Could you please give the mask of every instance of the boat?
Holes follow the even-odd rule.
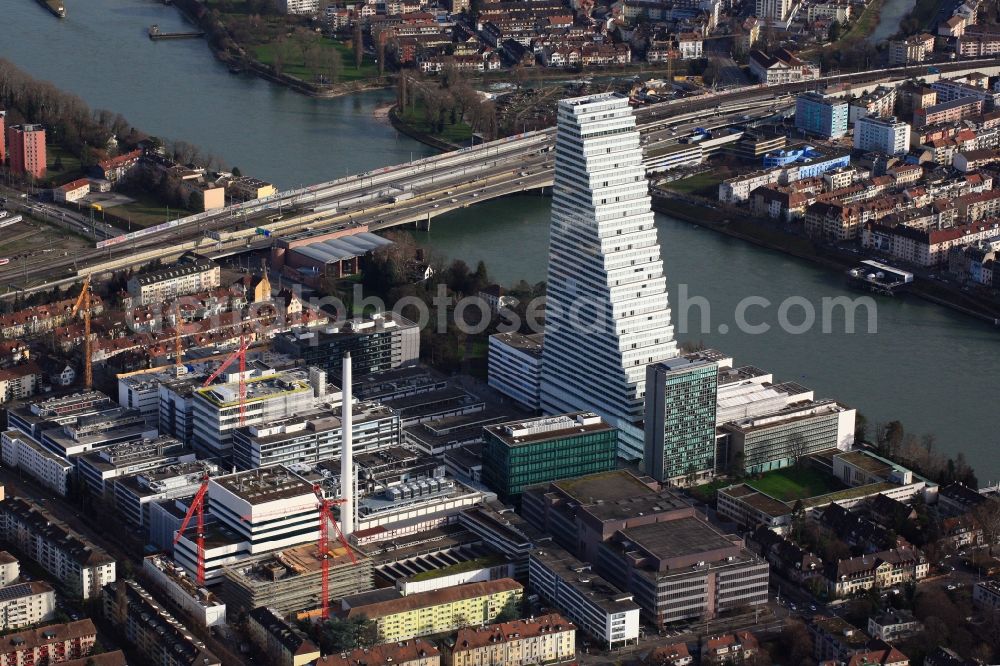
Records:
[[[60,18],[64,18],[66,16],[66,12],[61,0],[37,0],[38,3],[54,15]]]

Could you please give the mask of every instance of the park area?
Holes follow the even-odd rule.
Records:
[[[758,478],[745,480],[746,484],[767,495],[784,502],[792,502],[798,500],[838,491],[844,488],[835,478],[819,470],[804,466],[797,466],[774,471],[763,475]]]

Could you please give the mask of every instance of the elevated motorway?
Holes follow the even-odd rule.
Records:
[[[218,256],[265,246],[276,236],[308,229],[365,224],[373,231],[429,219],[446,212],[493,198],[544,187],[552,184],[552,156],[555,128],[548,128],[316,185],[180,219],[156,227],[103,240],[96,247],[73,256],[56,257],[41,253],[0,268],[0,286],[9,294],[19,289],[36,290],[77,281],[82,275],[140,265],[158,258],[167,258],[192,249]],[[918,75],[935,80],[940,74],[929,74],[927,65],[824,77],[817,80],[768,86],[758,85],[636,108],[637,125],[643,133],[647,151],[676,142],[674,135],[695,127],[715,128],[738,123],[747,117],[756,118],[789,105],[794,93],[840,82],[854,86],[899,81]],[[939,64],[935,67],[943,74],[982,71],[1000,73],[996,59]]]

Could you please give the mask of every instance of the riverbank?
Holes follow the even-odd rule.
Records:
[[[777,229],[772,221],[756,219],[745,216],[735,219],[723,211],[709,207],[699,202],[659,190],[654,190],[652,196],[652,210],[773,251],[779,252],[843,273],[858,262],[859,256],[851,253],[839,252],[832,248],[817,246],[809,239],[789,234]],[[993,325],[1000,325],[1000,312],[974,300],[964,293],[947,285],[919,280],[913,283],[907,292],[927,301],[950,309]]]
[[[401,133],[426,145],[441,151],[446,152],[460,149],[462,146],[450,142],[431,135],[405,122],[401,116],[398,106],[394,104],[388,111],[387,118],[394,128]]]

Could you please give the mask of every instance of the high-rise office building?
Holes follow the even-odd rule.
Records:
[[[680,482],[700,480],[711,474],[715,466],[716,417],[718,386],[718,363],[703,359],[677,358],[648,366],[646,382],[645,452],[644,459],[645,471],[661,482]]]
[[[666,285],[642,158],[640,139],[627,98],[613,92],[559,101],[548,273],[545,343],[543,347],[540,389],[542,408],[548,415],[592,410],[620,430],[619,455],[632,461],[643,456],[643,432],[637,424],[643,418],[646,365],[676,356]]]
[[[10,167],[12,174],[27,175],[37,178],[44,178],[46,171],[46,136],[44,127],[40,125],[26,124],[24,125],[13,125],[7,129],[7,142],[10,155]]]

